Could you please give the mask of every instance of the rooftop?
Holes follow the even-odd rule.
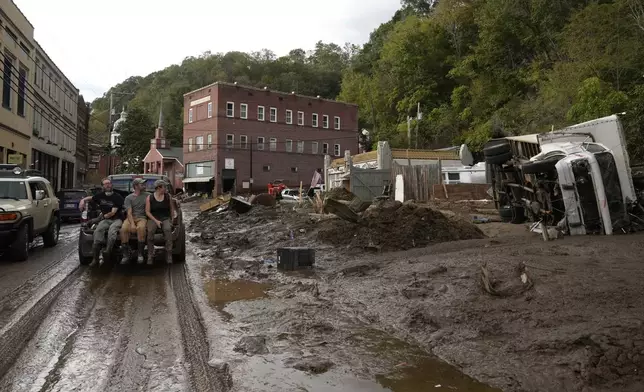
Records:
[[[191,91],[183,95],[185,96],[195,93],[207,88],[218,85],[241,88],[243,89],[257,91],[265,91],[280,95],[289,96],[295,96],[301,98],[321,100],[326,102],[339,103],[352,106],[358,106],[357,104],[351,103],[335,100],[323,98],[304,95],[293,93],[295,92],[290,93],[273,90],[267,87],[263,88],[259,88],[251,86],[243,85],[235,83],[221,82],[218,81]]]

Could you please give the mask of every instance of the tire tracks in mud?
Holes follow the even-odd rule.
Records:
[[[209,361],[209,343],[201,315],[193,298],[186,274],[185,265],[173,264],[169,270],[170,283],[175,296],[177,307],[179,309],[178,316],[185,358],[189,364],[188,371],[192,389],[197,392],[228,392],[232,387],[232,376],[228,365],[224,363],[220,366],[210,366]]]

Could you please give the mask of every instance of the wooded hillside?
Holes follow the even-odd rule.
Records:
[[[589,1],[585,0],[441,0],[435,8],[428,7],[430,0],[406,0],[391,19],[373,31],[368,42],[362,46],[317,43],[311,52],[297,49],[280,58],[269,50],[252,53],[231,52],[224,54],[205,53],[144,77],[133,77],[114,87],[115,92],[134,92],[134,97],[120,97],[118,107],[125,104],[140,108],[156,121],[159,105],[163,104],[170,135],[180,141],[182,96],[186,92],[218,80],[339,99],[360,104],[361,127],[372,130],[376,140],[388,140],[395,146],[407,146],[407,115],[415,116],[418,102],[424,115],[419,124],[419,147],[434,148],[465,141],[475,151],[491,136],[539,132],[617,112],[626,112],[624,119],[634,160],[644,157],[642,121],[644,114],[644,0]],[[97,119],[91,127],[95,137],[106,130],[108,98],[99,98],[93,103]]]

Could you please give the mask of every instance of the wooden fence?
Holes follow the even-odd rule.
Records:
[[[392,171],[392,183],[395,183],[397,175],[402,175],[404,183],[404,200],[428,201],[432,199],[433,184],[441,184],[441,169],[439,163],[433,164],[410,166],[404,166],[393,162]]]

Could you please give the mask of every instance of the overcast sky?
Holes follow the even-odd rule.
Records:
[[[35,37],[52,59],[88,100],[101,95],[110,87],[133,75],[143,76],[172,64],[181,62],[185,57],[198,55],[209,49],[213,53],[233,50],[250,51],[268,48],[280,56],[295,48],[312,49],[316,41],[363,44],[367,40],[371,31],[390,18],[399,6],[401,0],[238,0],[234,1],[200,0],[167,1],[159,0],[114,0],[103,2],[92,0],[13,0],[35,27]]]

